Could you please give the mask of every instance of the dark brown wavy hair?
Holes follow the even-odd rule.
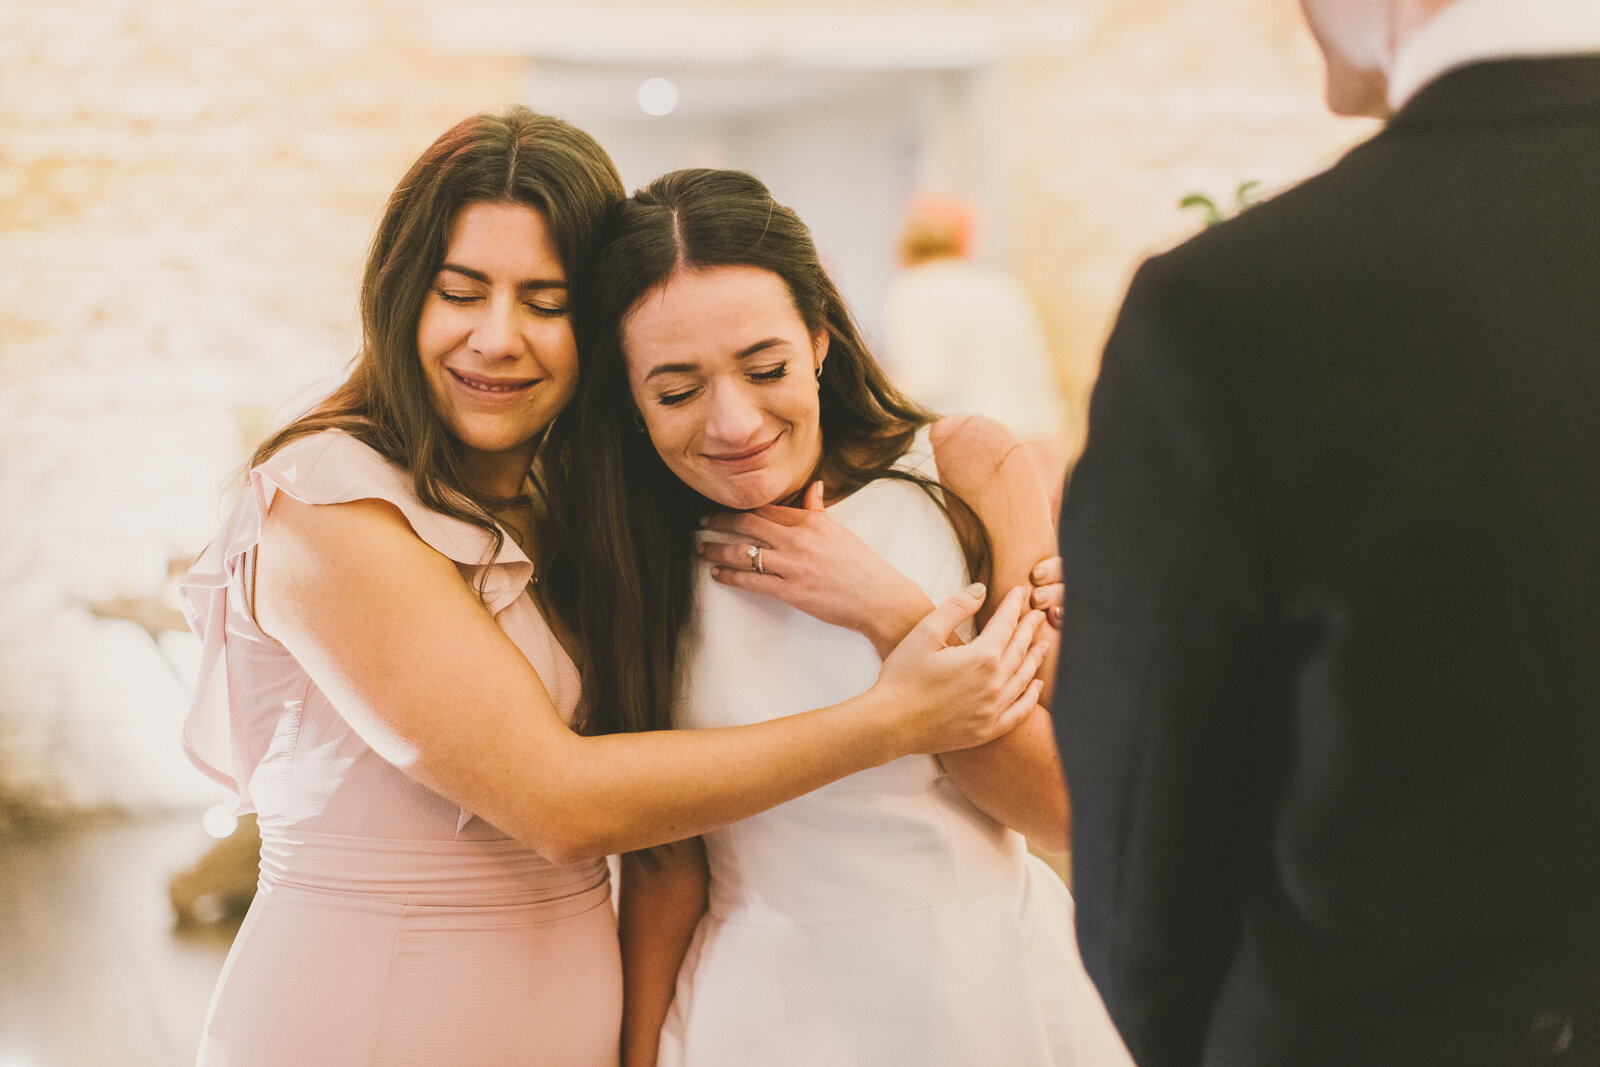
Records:
[[[604,227],[594,282],[576,292],[588,330],[579,337],[583,359],[576,397],[546,442],[545,463],[562,535],[559,565],[552,565],[547,585],[554,601],[585,649],[586,731],[594,733],[667,729],[676,688],[679,636],[690,612],[695,561],[692,534],[700,517],[722,508],[683,484],[661,460],[648,437],[637,432],[621,336],[622,323],[635,306],[679,269],[749,265],[781,277],[809,332],[827,331],[830,345],[818,386],[823,455],[811,481],[822,477],[835,495],[849,493],[878,478],[897,477],[917,483],[947,512],[961,539],[971,573],[984,576],[990,555],[987,535],[970,506],[919,476],[892,468],[933,416],[898,393],[871,355],[840,293],[823,268],[808,229],[792,210],[775,202],[758,178],[734,170],[689,169],[667,174],[612,209]]]
[[[461,461],[461,446],[434,408],[417,350],[417,328],[424,301],[444,258],[452,226],[462,208],[473,203],[520,203],[541,211],[548,223],[572,293],[592,286],[596,230],[609,208],[625,195],[611,158],[590,135],[561,120],[515,105],[501,113],[482,113],[465,119],[443,134],[416,160],[387,201],[366,265],[361,293],[363,345],[346,380],[320,403],[260,444],[249,464],[255,466],[292,440],[330,428],[346,431],[413,474],[417,496],[430,508],[485,530],[498,553],[504,536],[488,509],[507,502],[483,498],[468,487]]]

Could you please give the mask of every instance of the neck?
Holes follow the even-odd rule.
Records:
[[[532,465],[533,451],[530,447],[526,452],[520,449],[512,452],[491,454],[469,453],[463,457],[464,472],[469,487],[473,494],[485,499],[506,500],[520,496]]]

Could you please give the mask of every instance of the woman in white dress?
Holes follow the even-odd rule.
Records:
[[[867,352],[802,223],[754,178],[734,171],[690,170],[666,175],[622,205],[605,232],[589,320],[598,330],[574,407],[557,430],[555,470],[589,533],[577,558],[590,597],[572,606],[590,653],[611,670],[591,691],[601,707],[634,708],[639,722],[696,729],[749,724],[870,687],[883,657],[932,604],[973,579],[1017,585],[1054,544],[1051,519],[1033,466],[1008,429],[982,418],[934,418],[899,396]],[[625,861],[620,916],[624,963],[626,1064],[687,1066],[1126,1065],[1129,1061],[1076,956],[1070,898],[1060,880],[1026,850],[1023,834],[1054,850],[1066,847],[1067,801],[1047,712],[1038,706],[1009,734],[974,750],[893,760],[742,821]],[[616,584],[596,590],[596,573]]]

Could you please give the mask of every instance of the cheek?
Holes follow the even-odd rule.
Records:
[[[808,440],[815,437],[820,437],[820,404],[818,391],[807,383],[787,395],[780,411],[783,418],[795,427],[797,435]]]

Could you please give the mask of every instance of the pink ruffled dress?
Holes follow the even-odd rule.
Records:
[[[197,699],[184,727],[185,749],[200,768],[239,796],[239,812],[257,811],[263,840],[260,889],[228,957],[205,1024],[198,1062],[205,1067],[415,1067],[549,1064],[570,1067],[617,1064],[621,1001],[620,964],[605,861],[557,866],[392,766],[367,745],[288,652],[256,626],[245,600],[246,579],[263,518],[278,492],[318,505],[379,498],[399,508],[421,540],[452,560],[537,671],[559,710],[570,719],[580,696],[578,673],[526,593],[533,566],[509,538],[490,560],[491,539],[481,530],[428,509],[415,496],[410,475],[346,433],[329,431],[296,440],[251,472],[248,490],[182,586],[185,610],[204,647]]]

